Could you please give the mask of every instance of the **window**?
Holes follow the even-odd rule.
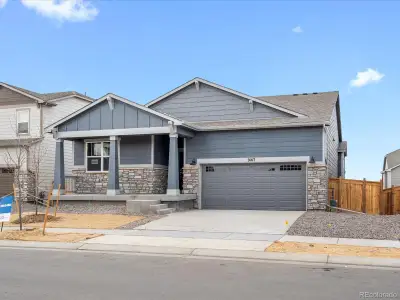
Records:
[[[302,169],[301,165],[281,165],[280,167],[280,171],[293,171],[300,170]]]
[[[206,166],[206,172],[214,172],[214,167],[212,166]]]
[[[108,171],[109,167],[110,146],[110,142],[88,142],[86,152],[86,168],[88,172],[104,172]]]
[[[29,109],[25,109],[27,110],[17,110],[17,133],[20,134],[29,134],[29,125],[30,113]]]

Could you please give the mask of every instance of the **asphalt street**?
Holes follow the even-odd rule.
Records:
[[[138,255],[23,249],[12,249],[0,248],[0,300],[19,300],[23,299],[36,300],[85,300],[136,299],[140,300],[159,299],[184,300],[207,299],[221,299],[237,300],[268,299],[276,300],[283,299],[363,299],[361,293],[397,293],[396,299],[400,299],[400,270],[396,270],[341,267],[326,268],[321,266],[262,262],[236,261],[231,260]]]

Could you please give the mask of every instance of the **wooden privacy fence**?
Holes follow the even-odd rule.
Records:
[[[400,187],[394,187],[383,190],[381,182],[375,181],[357,180],[337,178],[329,178],[329,200],[336,200],[337,206],[339,208],[370,214],[379,214],[383,215],[390,214],[400,214]]]

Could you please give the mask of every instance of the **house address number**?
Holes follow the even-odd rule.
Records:
[[[248,158],[248,162],[255,162],[255,158],[253,156],[252,158]]]

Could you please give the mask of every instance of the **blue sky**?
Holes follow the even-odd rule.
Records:
[[[400,50],[398,13],[400,9],[400,2],[343,1],[329,2],[271,1],[245,2],[200,2],[110,1],[84,2],[80,0],[69,0],[58,4],[51,1],[13,0],[0,0],[0,56],[0,80],[39,92],[76,90],[97,98],[110,91],[140,103],[145,103],[197,76],[204,78],[254,96],[338,90],[340,94],[344,139],[349,143],[346,177],[353,178],[379,179],[383,157],[387,152],[400,148],[400,141],[398,137],[400,104],[398,90],[400,74]]]

